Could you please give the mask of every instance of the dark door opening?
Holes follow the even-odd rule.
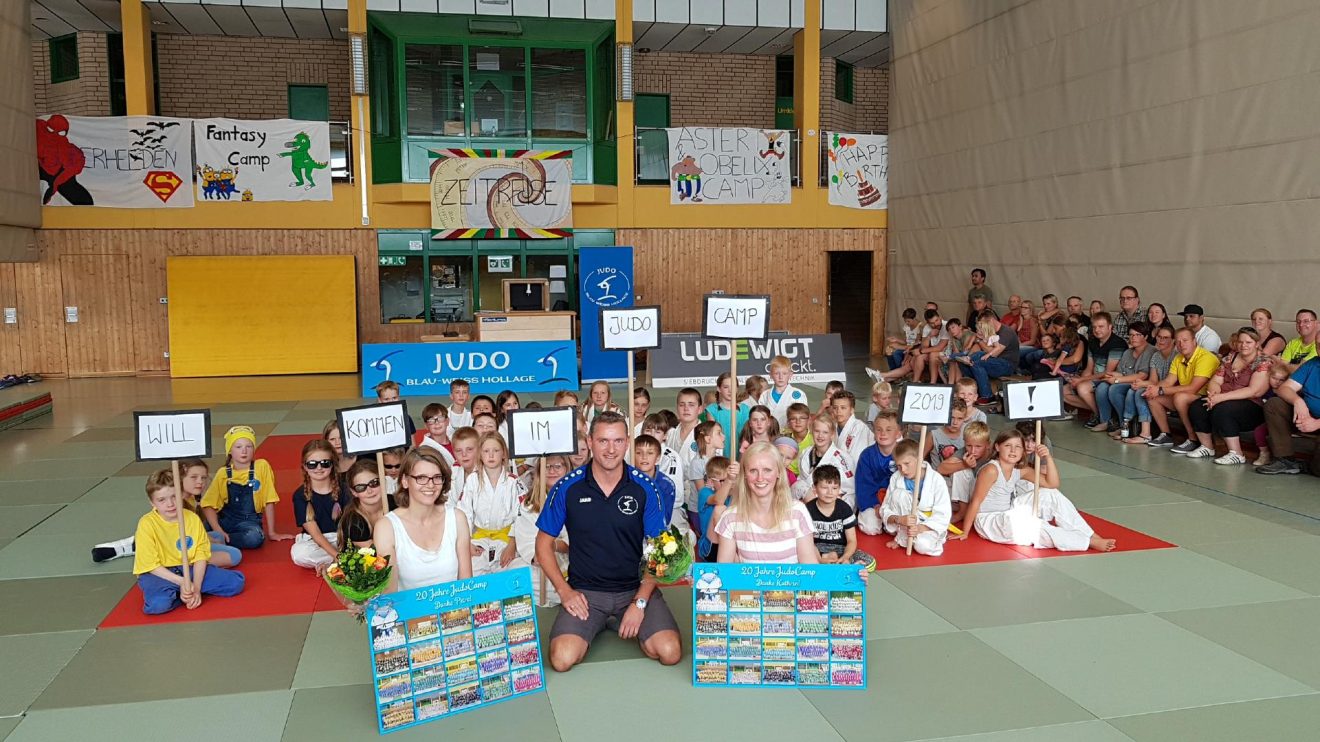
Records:
[[[872,253],[867,251],[851,251],[847,252],[829,252],[828,332],[840,334],[845,357],[864,357],[869,355],[872,311]]]

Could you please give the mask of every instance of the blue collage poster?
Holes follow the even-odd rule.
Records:
[[[861,690],[866,688],[866,590],[856,565],[743,564],[696,564],[693,573],[693,683],[697,686],[740,687],[778,687]]]
[[[530,567],[379,596],[368,603],[367,619],[379,729],[383,734],[542,690],[544,681]]]

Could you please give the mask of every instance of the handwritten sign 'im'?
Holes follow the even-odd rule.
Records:
[[[136,434],[135,448],[137,461],[172,460],[191,458],[209,458],[211,454],[211,426],[210,410],[178,410],[155,412],[134,412]]]
[[[530,410],[513,410],[508,413],[508,427],[510,455],[515,458],[561,454],[571,455],[577,451],[577,410],[572,407],[553,407]]]

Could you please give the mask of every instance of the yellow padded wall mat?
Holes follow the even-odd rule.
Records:
[[[354,256],[229,256],[223,257],[168,257],[167,267],[171,377],[244,376],[357,371],[357,316]]]

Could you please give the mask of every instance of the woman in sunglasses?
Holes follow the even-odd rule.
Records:
[[[394,496],[386,493],[375,461],[361,458],[347,473],[348,488],[352,496],[350,503],[343,509],[338,526],[338,543],[342,550],[373,547],[373,530],[378,522],[396,507]]]
[[[291,560],[298,566],[321,571],[333,561],[339,549],[337,530],[342,511],[349,503],[350,499],[337,474],[337,457],[330,443],[323,439],[312,439],[302,449],[302,485],[292,495],[295,522],[302,532],[298,534],[290,551]]]
[[[470,532],[467,519],[462,512],[448,503],[447,493],[451,476],[449,465],[433,452],[414,449],[406,454],[402,463],[400,489],[397,497],[398,509],[390,512],[376,524],[373,537],[378,555],[388,557],[393,567],[387,592],[412,589],[471,577]]]

